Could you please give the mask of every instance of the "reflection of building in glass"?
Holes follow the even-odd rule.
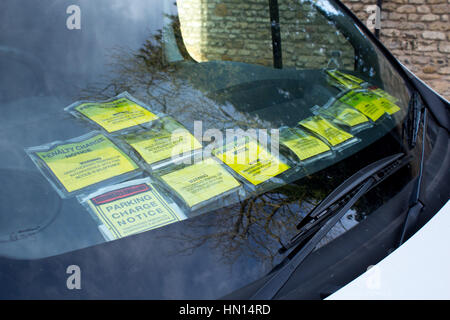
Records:
[[[178,11],[184,43],[191,56],[197,61],[201,62],[215,60],[221,60],[245,62],[269,66],[273,65],[272,36],[269,0],[251,0],[247,1],[221,0],[177,0]],[[278,0],[278,9],[281,33],[282,58],[284,67],[307,68],[324,68],[332,56],[333,51],[341,51],[341,61],[347,69],[352,69],[354,62],[354,51],[352,47],[330,22],[322,15],[310,1]]]

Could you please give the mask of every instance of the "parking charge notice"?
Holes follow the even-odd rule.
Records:
[[[106,225],[113,236],[116,239],[153,229],[185,219],[185,217],[178,214],[172,209],[162,195],[149,183],[142,183],[121,188],[98,195],[88,201],[90,207],[102,222]]]
[[[80,142],[66,144],[62,144],[49,151],[36,153],[45,163],[69,193],[102,181],[137,169],[137,165],[111,141],[105,135],[100,134]]]

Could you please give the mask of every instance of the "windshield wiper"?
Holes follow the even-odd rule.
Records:
[[[387,157],[365,167],[346,180],[332,192],[301,221],[297,228],[300,229],[299,233],[291,239],[289,243],[283,246],[282,252],[294,247],[296,252],[292,258],[276,271],[272,275],[268,280],[250,299],[272,299],[281,289],[290,278],[294,272],[317,245],[360,198],[370,190],[405,165],[410,162],[411,157],[401,153]]]
[[[427,110],[425,107],[422,113],[423,113],[422,143],[421,158],[420,160],[419,173],[410,198],[409,209],[406,216],[402,229],[401,235],[398,246],[402,245],[405,239],[406,235],[410,233],[412,229],[417,223],[420,213],[424,206],[419,199],[423,174],[424,167],[425,143],[425,138],[427,127]]]
[[[391,175],[410,161],[411,157],[409,156],[404,157],[401,153],[380,160],[367,166],[356,173],[346,180],[332,192],[318,205],[307,215],[303,218],[297,226],[300,231],[286,244],[282,245],[279,251],[283,253],[289,249],[307,240],[333,213],[339,207],[341,202],[345,202],[352,194],[351,190],[354,190],[366,180],[370,178],[375,179],[375,182],[369,190],[377,185]]]
[[[410,99],[408,107],[408,112],[403,125],[403,134],[404,136],[406,131],[407,142],[410,149],[414,148],[416,144],[420,125],[421,115],[424,109],[424,105],[418,92],[414,91]]]

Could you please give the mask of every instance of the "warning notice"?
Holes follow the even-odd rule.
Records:
[[[385,98],[395,104],[396,103],[400,100],[396,98],[380,88],[376,87],[369,87],[369,91],[370,90],[374,93],[381,97]]]
[[[350,74],[345,73],[338,70],[337,71],[336,69],[335,74],[340,77],[345,78],[356,83],[357,84],[361,84],[365,82],[365,81],[357,77]]]
[[[293,133],[285,137],[287,138],[280,137],[280,141],[296,154],[300,160],[305,160],[331,150],[324,142],[317,138],[307,134],[300,135]]]
[[[324,118],[320,116],[314,116],[301,121],[300,125],[323,138],[332,146],[336,146],[348,140],[353,138],[353,135],[336,127]]]
[[[258,185],[276,176],[289,169],[290,167],[272,154],[254,140],[240,139],[239,141],[227,145],[223,148],[214,150],[212,153],[245,179],[254,185]]]
[[[130,172],[138,168],[138,166],[110,140],[102,134],[97,135],[80,142],[64,144],[59,145],[48,151],[42,152],[36,152],[37,156],[43,161],[68,192],[72,192],[119,175]]]
[[[385,111],[384,107],[380,104],[377,100],[382,98],[373,93],[367,92],[350,92],[345,95],[338,100],[349,105],[353,107],[362,113],[366,116],[373,121],[376,121],[384,115]]]
[[[351,108],[347,108],[343,107],[345,108],[341,108],[334,113],[335,118],[350,127],[358,126],[358,125],[369,122],[368,118],[364,115],[356,110]]]
[[[162,176],[161,179],[169,186],[176,191],[187,204],[191,208],[203,202],[225,193],[227,193],[239,187],[240,183],[218,163],[212,159],[206,159],[201,162],[170,173]]]
[[[125,138],[126,142],[132,146],[148,164],[152,164],[197,150],[201,149],[203,147],[200,143],[191,133],[186,130],[177,130],[171,133],[167,131],[156,132],[147,132],[130,135]]]
[[[380,97],[374,101],[374,103],[380,106],[384,109],[384,111],[390,115],[392,115],[397,112],[401,110],[397,105],[388,99],[386,98]]]
[[[364,83],[364,80],[358,78],[352,75],[347,74],[341,72],[337,70],[327,70],[328,75],[332,77],[334,80],[347,89],[360,89],[362,84]]]
[[[101,194],[87,200],[88,205],[101,221],[108,229],[115,239],[154,229],[179,221],[184,220],[185,216],[175,211],[168,203],[161,193],[156,190],[152,184],[148,183],[142,183],[131,185],[127,184],[130,186],[120,187],[125,184],[117,185],[117,189]]]
[[[389,98],[382,97],[375,93],[371,91],[365,91],[361,92],[350,92],[338,100],[345,103],[355,108],[374,121],[378,120],[385,112],[390,115],[391,115],[401,110],[396,104],[388,99]]]
[[[138,104],[127,98],[120,98],[112,101],[99,103],[84,103],[75,107],[75,110],[79,112],[92,121],[99,125],[108,132],[110,133],[152,121],[159,117]]]

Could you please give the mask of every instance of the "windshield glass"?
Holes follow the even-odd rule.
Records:
[[[111,241],[120,242],[147,234],[155,241],[147,243],[156,257],[154,271],[165,269],[165,263],[183,266],[184,272],[193,269],[211,281],[206,268],[212,264],[239,267],[247,281],[255,280],[283,258],[278,252],[280,245],[295,235],[297,223],[335,187],[365,165],[403,150],[400,126],[408,110],[409,93],[402,79],[371,41],[333,1],[267,0],[238,1],[196,0],[159,1],[137,0],[42,0],[3,0],[0,6],[0,61],[1,149],[0,170],[4,186],[0,194],[0,256],[18,259],[37,259],[61,254]],[[389,187],[384,187],[357,203],[322,245],[356,224],[400,190],[411,177],[406,168]],[[198,297],[222,295],[244,284],[240,278],[208,291]],[[200,255],[198,248],[209,248]]]

